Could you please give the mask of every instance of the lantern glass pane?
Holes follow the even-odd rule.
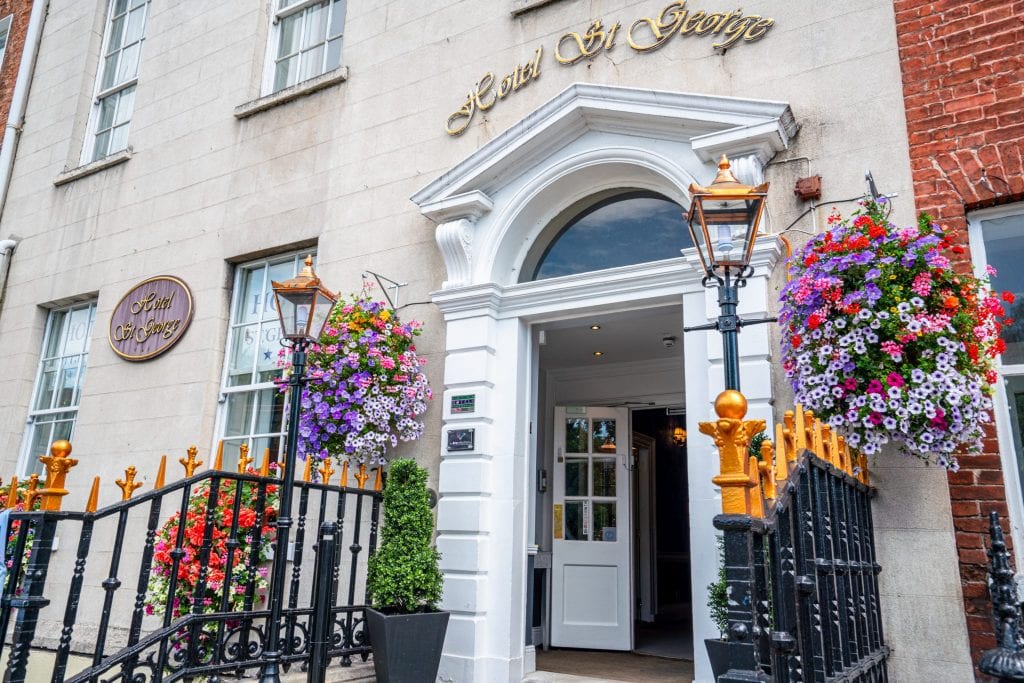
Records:
[[[711,267],[725,265],[746,265],[753,236],[753,230],[757,222],[763,198],[739,199],[704,197],[700,200],[698,211],[705,229],[700,237],[709,243],[699,245],[710,254]]]
[[[310,320],[310,307],[312,292],[304,289],[289,291],[277,291],[275,294],[278,304],[284,336],[291,338],[301,338],[308,337],[308,328]]]
[[[321,335],[328,318],[333,307],[334,302],[321,291],[317,291],[312,317],[309,328],[311,338],[318,340]]]

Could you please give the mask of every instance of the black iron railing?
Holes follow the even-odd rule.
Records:
[[[866,472],[853,477],[855,456],[809,414],[806,429],[802,417],[795,426],[790,412],[786,428],[778,427],[779,460],[773,459],[771,441],[762,447],[763,460],[751,457],[745,467],[748,514],[721,514],[713,522],[724,535],[730,671],[717,679],[721,683],[745,681],[888,681],[886,663],[889,651],[884,642],[877,576],[881,569],[876,560],[871,505],[874,489],[867,484]],[[800,446],[804,442],[823,453],[823,458]]]
[[[93,512],[52,511],[12,512],[10,520],[15,529],[7,545],[10,570],[0,602],[0,648],[9,648],[4,683],[26,682],[30,657],[41,648],[52,651],[52,658],[37,658],[32,681],[169,681],[257,671],[262,664],[269,615],[256,584],[267,560],[260,557],[261,533],[272,533],[273,508],[265,504],[281,480],[270,475],[209,470]],[[368,598],[365,582],[367,558],[376,548],[381,502],[379,486],[368,490],[364,472],[357,487],[295,481],[298,510],[292,548],[275,550],[291,553],[291,571],[285,586],[273,587],[284,595],[279,649],[282,664],[323,671],[331,660],[348,666],[356,656],[365,661],[371,651],[364,625]],[[185,556],[184,525],[180,525],[170,552],[172,571],[160,614],[153,614],[151,583],[158,530],[173,512],[184,518],[197,495],[203,496],[204,521],[195,582],[189,612],[173,616],[178,576],[195,559]],[[243,486],[254,496],[258,519],[239,522]],[[214,536],[226,534],[227,557],[211,558]],[[212,522],[223,505],[233,508],[229,523],[220,528]],[[220,592],[209,598],[214,563]],[[45,680],[40,673],[40,662],[47,659]],[[230,590],[243,599],[231,600]]]
[[[993,614],[997,647],[982,654],[978,666],[980,671],[1001,681],[1024,681],[1024,621],[1010,554],[997,512],[990,511],[990,546],[988,553],[990,559],[989,580],[989,592],[993,607]]]

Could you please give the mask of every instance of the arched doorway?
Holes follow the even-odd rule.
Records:
[[[603,316],[628,316],[665,307],[681,310],[685,325],[703,324],[716,315],[713,300],[702,287],[696,253],[533,280],[560,216],[571,214],[572,207],[602,193],[649,192],[683,205],[691,182],[712,177],[715,155],[727,151],[737,167],[759,174],[767,157],[785,147],[796,126],[786,104],[576,84],[475,152],[412,198],[436,225],[436,236],[448,273],[442,289],[432,297],[446,318],[446,359],[437,540],[445,574],[444,606],[453,612],[440,675],[459,681],[516,680],[533,665],[527,586],[537,554],[537,525],[551,525],[537,515],[538,455],[547,445],[539,438],[535,424],[540,393],[541,330]],[[696,423],[709,418],[711,400],[720,388],[720,343],[707,332],[688,335],[683,365],[686,432],[697,434]],[[710,482],[716,464],[706,457],[690,457],[687,464],[691,542],[694,547],[714,548],[713,514],[718,494]],[[774,241],[764,240],[754,253],[755,276],[749,281],[744,313],[756,314],[766,309],[767,274],[780,253]],[[745,376],[769,377],[766,332],[755,332],[740,342]],[[689,575],[695,595],[714,578],[715,553],[704,553]],[[752,415],[770,417],[771,382],[765,381],[749,392]],[[693,599],[694,638],[715,636],[702,600]],[[454,430],[474,430],[473,450],[447,450],[447,434]],[[473,396],[472,411],[453,410],[453,399]],[[705,665],[698,654],[698,681]]]

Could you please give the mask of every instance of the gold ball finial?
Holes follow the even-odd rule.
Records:
[[[70,442],[66,440],[57,440],[52,443],[50,450],[52,456],[58,458],[66,458],[72,453],[72,446]]]
[[[715,401],[715,409],[717,414],[720,418],[742,420],[746,414],[747,410],[747,400],[739,391],[728,389],[719,394]]]

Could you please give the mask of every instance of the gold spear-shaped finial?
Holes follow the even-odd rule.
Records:
[[[85,512],[90,513],[96,512],[98,505],[98,500],[100,485],[100,476],[95,476],[85,509]]]
[[[268,446],[264,451],[263,458],[262,462],[260,466],[260,476],[265,477],[270,476],[270,449]]]
[[[305,460],[303,475],[303,482],[310,482],[312,475],[312,462],[313,458],[311,456],[307,456]]]
[[[374,490],[378,492],[382,490],[383,486],[383,466],[381,465],[376,468],[375,473]]]
[[[50,455],[40,457],[40,461],[44,464],[46,472],[46,482],[45,487],[40,493],[42,500],[41,509],[48,511],[60,511],[63,497],[67,495],[69,491],[65,488],[67,474],[71,468],[78,464],[78,460],[69,457],[72,451],[71,443],[63,439],[51,443]]]
[[[131,499],[134,491],[142,486],[142,482],[135,482],[137,471],[135,466],[129,466],[125,471],[125,480],[118,479],[114,482],[122,491],[122,500],[127,501]]]
[[[349,467],[349,461],[345,460],[342,464],[342,470],[341,477],[340,486],[344,487],[348,487]]]
[[[213,467],[214,470],[219,471],[223,469],[223,450],[224,444],[223,440],[219,440],[217,450]]]
[[[18,503],[18,476],[12,476],[10,485],[9,485],[7,494],[5,507],[11,509],[15,508]]]
[[[198,449],[194,444],[187,449],[187,458],[183,457],[179,457],[179,462],[185,469],[186,478],[193,476],[196,471],[204,462],[197,459]]]
[[[159,489],[164,487],[165,483],[167,456],[165,453],[161,458],[161,459],[154,487],[154,489]]]
[[[38,489],[39,485],[39,476],[37,473],[33,473],[30,477],[28,487],[22,494],[26,510],[31,510],[36,500],[40,497],[40,493]]]

